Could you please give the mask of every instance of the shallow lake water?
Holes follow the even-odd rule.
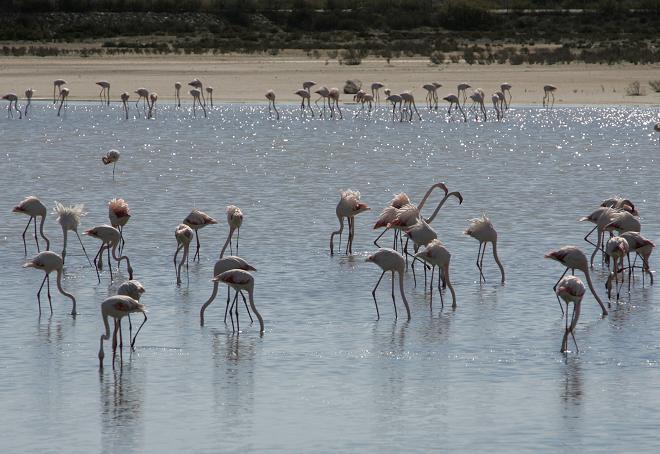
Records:
[[[644,235],[657,242],[660,236],[659,136],[651,129],[658,112],[645,107],[602,107],[512,108],[503,122],[448,121],[445,114],[422,110],[423,122],[393,123],[384,108],[371,116],[352,117],[356,107],[344,107],[344,121],[300,119],[296,105],[280,106],[282,120],[269,119],[263,105],[224,105],[211,110],[208,119],[162,104],[153,120],[122,120],[120,108],[71,103],[63,118],[49,104],[36,103],[28,121],[0,117],[1,153],[0,253],[4,264],[0,278],[0,419],[2,452],[207,452],[257,450],[300,452],[359,451],[556,451],[564,449],[658,452],[657,410],[660,405],[660,297],[654,287],[635,285],[603,320],[594,298],[587,294],[576,336],[581,353],[559,354],[564,324],[552,287],[563,270],[558,263],[543,259],[544,253],[570,243],[588,249],[583,237],[592,226],[576,221],[612,194],[621,194],[637,202]],[[133,214],[125,229],[126,253],[146,291],[142,299],[150,313],[132,354],[125,347],[122,367],[111,368],[110,342],[106,342],[105,368],[99,372],[97,354],[101,330],[100,304],[127,277],[124,267],[113,283],[105,270],[99,283],[75,239],[70,241],[63,286],[77,297],[79,316],[70,317],[70,302],[53,288],[53,314],[38,315],[36,295],[43,273],[21,267],[25,260],[21,236],[28,217],[12,214],[10,209],[27,195],[37,195],[51,210],[55,201],[86,204],[80,231],[107,222],[107,202],[116,196],[127,199]],[[432,225],[452,253],[451,272],[459,307],[441,306],[436,292],[430,313],[428,292],[407,273],[404,279],[413,319],[394,318],[387,284],[378,293],[381,316],[377,321],[371,293],[381,270],[364,259],[375,249],[373,221],[395,193],[405,190],[416,203],[431,184],[442,180],[465,197],[462,206],[450,199]],[[227,233],[225,206],[240,205],[246,217],[240,232],[240,255],[255,266],[255,300],[267,327],[262,337],[242,309],[240,336],[223,322],[223,296],[207,309],[205,326],[199,326],[199,309],[211,293],[212,270]],[[172,258],[175,248],[174,229],[195,206],[221,221],[201,230],[201,263],[190,261],[189,282],[177,288]],[[356,217],[354,256],[329,255],[329,234],[339,226],[335,213],[340,189],[357,189],[373,210]],[[463,234],[469,219],[486,212],[498,230],[500,254],[508,276],[504,286],[490,254],[485,259],[486,284],[480,285],[475,260],[479,243]],[[45,227],[54,251],[61,252],[62,231],[50,212]],[[115,178],[99,158],[112,147],[122,151]],[[606,270],[596,267],[593,281],[603,299]],[[84,236],[86,249],[94,255],[99,243]],[[435,192],[423,212],[430,212],[441,196]],[[34,240],[28,235],[28,257],[37,254]]]

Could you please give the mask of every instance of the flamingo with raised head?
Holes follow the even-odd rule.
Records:
[[[189,282],[188,267],[189,246],[194,236],[193,229],[185,224],[179,224],[175,231],[175,238],[177,242],[177,248],[173,258],[176,273],[177,285],[181,285],[181,269],[184,262],[186,263],[186,269],[188,280]],[[183,250],[183,254],[178,266],[177,265],[177,255],[182,248]]]
[[[105,333],[100,336],[100,347],[98,355],[99,361],[99,368],[103,368],[104,353],[103,346],[103,341],[110,338],[109,318],[112,317],[114,321],[113,341],[112,342],[113,354],[112,363],[114,368],[117,345],[117,332],[119,332],[119,338],[120,358],[123,353],[123,341],[121,327],[121,320],[124,316],[128,316],[130,321],[130,313],[135,313],[139,312],[144,315],[144,319],[137,331],[135,336],[132,340],[129,333],[130,348],[134,350],[135,341],[140,331],[147,320],[147,312],[146,308],[143,304],[127,295],[116,295],[105,299],[101,305],[101,312],[105,330]]]
[[[240,208],[234,205],[229,205],[226,209],[227,218],[227,222],[229,226],[229,232],[226,240],[220,253],[220,258],[222,258],[227,246],[231,247],[230,248],[230,252],[233,256],[232,239],[233,235],[236,230],[237,235],[236,244],[236,254],[238,254],[238,244],[240,236],[240,228],[243,222],[244,216]]]
[[[490,219],[484,215],[480,217],[469,220],[470,226],[466,229],[465,234],[474,238],[479,241],[480,244],[477,259],[477,265],[480,275],[480,281],[486,282],[483,272],[483,262],[484,256],[488,243],[492,243],[493,256],[496,263],[500,269],[501,275],[501,283],[504,284],[505,280],[505,274],[503,266],[500,261],[497,251],[497,247],[498,235]]]
[[[566,314],[568,314],[568,305],[572,302],[574,306],[570,324],[567,315],[565,330],[560,351],[565,354],[568,350],[568,336],[571,335],[574,341],[577,351],[579,351],[574,334],[576,326],[578,322],[581,310],[581,303],[586,290],[584,285],[580,279],[574,276],[565,276],[557,283],[556,293],[557,297],[562,299],[566,305]]]
[[[110,83],[107,81],[103,80],[95,82],[97,86],[98,84],[101,88],[99,95],[100,101],[101,99],[101,104],[107,103],[108,106],[110,103]]]
[[[33,88],[29,88],[25,90],[25,96],[27,101],[25,105],[24,112],[24,116],[27,117],[28,115],[28,110],[31,104],[31,101],[35,91]]]
[[[226,271],[214,277],[212,281],[224,283],[238,292],[246,291],[248,294],[249,303],[253,313],[256,315],[260,325],[260,333],[264,333],[264,324],[263,319],[256,307],[254,301],[254,277],[247,271],[239,269],[234,269],[232,270]],[[240,332],[240,329],[238,317],[238,306],[237,304],[235,313],[236,319],[236,330]]]
[[[192,228],[195,232],[196,240],[196,251],[193,257],[193,262],[196,258],[199,260],[200,243],[198,233],[199,229],[206,227],[208,225],[216,224],[219,222],[207,214],[195,208],[191,211],[189,215],[184,219],[183,224],[187,225]]]
[[[46,250],[49,250],[50,243],[49,239],[45,236],[43,229],[47,212],[46,206],[35,196],[28,196],[12,209],[12,212],[24,214],[30,217],[27,225],[22,234],[23,243],[24,243],[25,254],[27,255],[27,249],[25,237],[28,228],[34,219],[34,237],[37,247],[37,251],[40,252],[37,231],[37,217],[41,217],[40,226],[39,228],[41,237],[46,241]]]
[[[206,93],[209,95],[210,103],[210,107],[213,108],[213,89],[214,91],[213,87],[209,86],[208,85],[205,89]]]
[[[22,119],[22,114],[21,110],[17,107],[18,96],[14,93],[8,93],[2,96],[2,100],[9,100],[8,109],[8,118],[13,118],[13,109],[19,114],[19,119]]]
[[[228,256],[219,259],[214,266],[213,277],[217,276],[229,270],[240,269],[246,271],[257,271],[256,268],[240,257],[234,256]],[[212,294],[208,300],[204,304],[200,310],[200,324],[204,326],[204,314],[206,309],[215,299],[218,291],[219,281],[214,280],[212,285],[214,285]],[[227,312],[230,308],[230,289],[228,287],[224,321],[226,323]],[[251,323],[253,320],[248,309],[246,301],[241,292],[247,313],[250,317]],[[237,302],[239,292],[237,290],[233,304]],[[232,320],[232,328],[233,326],[233,317],[230,312],[230,316]]]
[[[80,237],[78,233],[78,229],[81,217],[85,216],[87,213],[84,209],[84,205],[80,204],[69,206],[65,206],[61,203],[56,201],[55,206],[53,210],[53,214],[58,216],[56,220],[61,226],[63,234],[63,247],[61,256],[64,264],[66,254],[68,231],[72,231],[76,234],[83,251],[91,266],[92,264]]]
[[[155,92],[153,92],[149,94],[149,103],[148,118],[152,118],[153,116],[153,112],[155,108],[155,105],[158,99],[158,94]]]
[[[121,198],[113,198],[108,204],[108,214],[111,226],[119,230],[120,234],[120,238],[119,253],[121,254],[124,248],[125,242],[123,235],[123,229],[131,217],[130,209],[126,201]]]
[[[279,120],[279,113],[276,107],[275,106],[275,98],[276,98],[275,94],[273,90],[268,90],[265,95],[265,96],[268,101],[268,106],[269,116],[271,116],[272,115],[271,108],[275,111],[276,115],[276,119]]]
[[[341,238],[344,227],[344,219],[347,219],[349,232],[349,237],[346,248],[346,254],[352,254],[352,245],[354,237],[354,217],[361,213],[370,210],[367,204],[363,203],[360,199],[360,192],[348,189],[340,192],[340,200],[336,208],[336,214],[340,224],[339,230],[332,232],[330,239],[330,254],[334,255],[334,236],[338,234],[340,238],[339,249],[341,252]]]
[[[175,91],[175,103],[176,107],[181,107],[180,92],[182,86],[181,82],[177,81],[174,85]]]
[[[382,279],[386,272],[392,272],[392,291],[391,293],[394,306],[395,318],[398,318],[394,293],[394,275],[398,272],[400,294],[405,306],[408,320],[411,318],[409,305],[404,291],[403,278],[403,274],[405,270],[405,259],[400,253],[392,249],[386,248],[381,248],[367,257],[366,262],[374,263],[382,269],[382,273],[376,285],[372,291],[372,295],[375,305],[378,319],[380,318],[376,295],[376,291]]]
[[[40,294],[45,283],[47,282],[47,291],[51,314],[52,314],[52,304],[50,290],[49,276],[51,272],[56,272],[57,278],[56,282],[59,292],[63,295],[72,300],[72,308],[71,315],[76,316],[76,300],[74,296],[66,291],[62,288],[63,260],[59,255],[51,251],[45,251],[40,253],[32,259],[27,262],[22,266],[25,268],[34,268],[45,272],[45,276],[37,293],[38,304],[39,308],[39,314],[41,314]]]
[[[506,97],[504,100],[504,106],[508,111],[509,105],[510,107],[512,97],[510,89],[511,91],[512,85],[509,83],[505,82],[500,85],[501,91],[504,95],[508,93],[509,98],[507,102]]]

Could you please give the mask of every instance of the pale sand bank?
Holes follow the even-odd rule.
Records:
[[[660,65],[591,65],[579,64],[546,66],[472,65],[454,64],[434,67],[426,59],[394,60],[390,66],[383,60],[365,60],[360,66],[341,66],[335,60],[326,65],[324,60],[307,59],[303,56],[151,56],[145,57],[131,56],[127,57],[56,58],[22,58],[0,57],[0,93],[15,92],[22,98],[25,89],[29,87],[36,89],[35,98],[52,98],[54,78],[67,79],[71,100],[98,99],[99,88],[93,83],[98,80],[108,80],[111,84],[111,99],[116,102],[123,91],[131,92],[131,99],[138,98],[132,92],[140,86],[158,93],[160,100],[171,100],[174,95],[173,85],[176,80],[183,82],[182,101],[191,102],[186,83],[196,76],[206,85],[214,86],[214,102],[265,102],[264,93],[273,88],[279,102],[292,102],[300,100],[293,92],[306,80],[315,80],[318,84],[342,89],[346,79],[360,79],[367,87],[373,81],[380,81],[397,93],[411,89],[422,106],[426,92],[421,87],[423,83],[438,81],[444,86],[438,90],[441,97],[456,92],[456,84],[466,82],[485,91],[489,100],[490,94],[497,90],[502,82],[512,83],[513,104],[541,104],[544,84],[557,85],[556,104],[660,104],[660,93],[656,93],[647,85],[649,80],[660,80]],[[633,81],[639,81],[646,91],[646,96],[626,96],[626,87]],[[342,101],[352,101],[352,96],[342,95]]]

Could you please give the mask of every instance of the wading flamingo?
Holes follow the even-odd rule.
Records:
[[[602,315],[605,316],[609,314],[603,303],[596,293],[591,278],[589,271],[589,264],[585,255],[580,249],[574,246],[565,246],[556,251],[552,251],[546,254],[545,258],[554,260],[562,264],[566,269],[553,288],[555,292],[558,285],[570,268],[574,272],[576,269],[584,273],[589,288],[602,310]]]
[[[609,268],[611,270],[606,283],[606,287],[608,291],[608,299],[611,299],[611,289],[612,279],[615,279],[616,291],[616,300],[618,303],[620,296],[620,289],[623,284],[623,272],[625,271],[624,260],[625,256],[629,258],[629,246],[626,240],[619,236],[614,236],[608,240],[605,247],[605,251],[607,255],[609,265],[610,258],[614,258],[614,266]],[[619,274],[621,274],[621,287],[619,284]],[[630,279],[629,282],[629,290],[630,288]]]
[[[400,95],[392,94],[388,94],[385,100],[391,102],[393,107],[392,114],[392,120],[395,121],[395,118],[397,103],[399,107],[399,111],[400,121],[402,121],[402,111],[401,113],[403,99]]]
[[[425,98],[427,107],[432,111],[434,104],[437,111],[437,94],[436,92],[438,87],[432,83],[428,83],[421,86],[428,91]]]
[[[49,276],[52,271],[56,272],[57,276],[57,288],[61,294],[72,300],[72,308],[71,315],[76,316],[76,300],[74,296],[64,290],[61,283],[63,271],[63,260],[59,255],[51,251],[45,251],[40,253],[35,257],[27,262],[22,266],[25,268],[33,268],[41,270],[45,272],[45,276],[39,289],[37,295],[39,310],[39,314],[41,314],[40,295],[45,282],[47,282],[47,291],[51,314],[52,314],[52,305],[50,291]]]
[[[339,230],[332,232],[330,239],[330,254],[334,255],[334,236],[338,234],[340,238],[339,249],[341,253],[341,238],[344,227],[344,219],[347,219],[349,232],[349,237],[346,248],[346,254],[352,254],[352,246],[354,235],[354,217],[363,212],[370,210],[367,204],[361,202],[359,191],[355,191],[348,189],[340,192],[340,200],[336,208],[336,214],[340,224]]]
[[[561,279],[557,285],[556,293],[557,297],[562,299],[566,305],[566,314],[568,314],[568,304],[572,302],[574,306],[570,324],[569,326],[568,315],[566,319],[565,331],[560,352],[564,353],[568,352],[568,336],[570,334],[574,341],[576,347],[576,351],[580,352],[574,336],[575,328],[579,319],[581,308],[581,304],[585,291],[585,287],[581,280],[574,276],[568,276]]]
[[[129,296],[137,301],[139,301],[143,293],[145,293],[145,289],[143,285],[139,281],[135,280],[128,280],[121,284],[117,289],[117,294]]]
[[[315,86],[316,84],[316,82],[312,81],[304,81],[302,85],[304,90],[306,90],[310,96],[311,98],[311,87]]]
[[[228,244],[230,248],[230,252],[233,256],[232,241],[232,237],[235,230],[237,234],[236,245],[236,254],[238,254],[238,245],[240,234],[240,228],[242,224],[244,216],[240,208],[234,205],[230,205],[226,207],[227,220],[229,227],[229,232],[225,243],[220,253],[220,258],[222,258]]]
[[[113,198],[108,204],[108,214],[111,226],[117,229],[120,233],[119,253],[121,254],[124,249],[125,241],[123,237],[123,228],[127,223],[131,216],[129,207],[125,200],[121,198]]]
[[[314,112],[310,104],[311,95],[310,95],[309,91],[302,89],[297,90],[293,93],[301,97],[301,104],[300,108],[301,110],[301,114],[304,114],[305,110],[305,101],[307,101],[307,106],[309,110],[311,113],[312,117],[314,117]]]
[[[409,111],[409,116],[408,121],[412,121],[413,115],[413,108],[419,119],[421,122],[421,116],[417,110],[413,94],[409,92],[404,92],[399,95],[403,101],[403,109]],[[401,120],[402,122],[402,117]]]
[[[29,88],[25,90],[25,96],[27,101],[25,105],[24,114],[27,118],[29,106],[30,108],[32,98],[35,92],[35,90],[31,88]]]
[[[338,88],[330,88],[328,96],[328,103],[331,104],[331,119],[334,113],[334,108],[336,108],[339,113],[341,119],[343,119],[343,115],[339,106],[340,92]]]
[[[68,105],[68,101],[67,101],[69,93],[69,89],[65,87],[60,90],[60,104],[58,109],[57,116],[60,116],[60,113],[63,106],[66,110],[66,108]]]
[[[128,101],[130,97],[129,93],[127,92],[123,92],[120,97],[122,102],[123,108],[125,112],[125,119],[128,119],[129,111]]]
[[[116,164],[120,158],[120,153],[118,150],[112,149],[106,153],[106,155],[101,158],[104,165],[114,164],[113,165],[113,181],[115,177],[115,172]]]
[[[136,108],[138,107],[140,99],[141,100],[143,100],[143,109],[145,113],[146,114],[149,101],[149,90],[143,87],[141,87],[134,91],[134,93],[138,95],[138,99],[136,101]]]
[[[503,112],[500,108],[501,101],[498,95],[496,94],[492,94],[491,98],[493,106],[494,109],[496,113],[496,117],[497,121],[500,121],[502,116]]]
[[[474,111],[478,105],[479,110],[483,115],[484,121],[487,121],[487,115],[485,106],[484,101],[484,92],[478,87],[469,97],[473,102],[470,108],[470,110]],[[476,118],[477,120],[480,112],[476,112]]]
[[[449,267],[451,256],[449,251],[439,239],[433,239],[424,250],[414,255],[432,266],[432,270],[430,286],[430,307],[432,311],[433,283],[434,271],[437,265],[439,272],[438,292],[441,298],[441,305],[444,306],[444,303],[441,288],[441,280],[449,288],[452,296],[452,307],[456,307],[456,297],[454,289],[449,278]]]
[[[552,85],[546,85],[542,88],[544,89],[543,106],[544,107],[554,107],[555,97],[554,93],[557,89],[558,88]],[[550,97],[552,97],[552,105],[550,105]]]
[[[99,96],[102,104],[107,103],[108,106],[110,103],[110,84],[108,81],[102,80],[101,81],[97,81],[96,84],[100,86],[101,90]]]
[[[107,225],[101,225],[85,231],[84,234],[97,239],[101,240],[102,243],[100,248],[94,259],[94,263],[96,270],[98,279],[100,284],[100,276],[99,272],[102,268],[102,254],[104,249],[107,249],[108,259],[108,265],[111,281],[113,278],[111,256],[111,249],[112,251],[112,258],[118,262],[118,270],[122,260],[126,260],[127,266],[127,270],[129,274],[129,280],[133,279],[133,270],[130,264],[129,258],[125,255],[121,256],[117,256],[117,248],[120,241],[120,234],[118,230],[111,226]]]
[[[193,262],[196,257],[199,261],[200,244],[198,234],[198,230],[208,225],[216,224],[219,222],[205,213],[197,209],[193,209],[189,215],[184,219],[183,224],[187,225],[192,228],[195,232],[196,240],[196,251],[193,257]]]
[[[149,94],[149,103],[148,118],[152,118],[155,105],[158,99],[158,94],[155,92],[153,92]]]
[[[180,91],[182,87],[182,85],[181,83],[177,81],[174,85],[175,91],[175,103],[176,107],[181,107],[180,95]]]
[[[199,79],[195,78],[187,84],[195,89],[199,90],[202,102],[201,105],[205,106],[206,102],[204,96],[204,91],[202,82]]]
[[[204,113],[205,118],[207,118],[207,113],[205,107],[200,98],[202,92],[198,89],[194,88],[189,91],[189,92],[193,98],[193,113],[195,118],[196,116],[196,104],[199,104],[202,109]]]
[[[467,99],[467,89],[471,88],[471,86],[465,82],[463,83],[458,84],[457,88],[457,92],[459,97],[460,97],[462,93],[463,105],[464,106]]]
[[[205,89],[207,94],[209,95],[210,101],[210,107],[213,108],[213,97],[212,99],[213,91],[213,87],[207,86]]]
[[[505,280],[505,274],[504,269],[499,259],[497,251],[497,233],[489,218],[483,215],[479,218],[469,219],[470,225],[464,233],[478,240],[480,244],[477,259],[477,265],[480,275],[480,281],[486,282],[483,272],[483,264],[484,254],[488,243],[492,243],[493,255],[494,259],[501,271],[501,283],[504,284]]]
[[[2,99],[7,100],[9,101],[8,110],[8,119],[9,117],[13,118],[13,110],[15,110],[19,115],[19,119],[22,119],[22,113],[20,109],[19,109],[17,105],[18,97],[15,93],[8,93],[4,95],[3,95]],[[12,111],[12,107],[13,105],[13,109]]]
[[[65,80],[61,79],[57,79],[53,81],[53,87],[54,85],[53,92],[53,104],[55,104],[60,96],[63,84],[64,85],[68,83]],[[57,95],[56,97],[56,93],[57,91]]]
[[[184,262],[186,263],[186,270],[189,283],[188,266],[189,247],[194,235],[193,229],[184,224],[179,224],[175,231],[175,236],[177,243],[177,248],[173,258],[176,273],[177,285],[181,285],[181,269]],[[183,248],[183,254],[178,266],[176,261],[178,253]]]
[[[78,233],[78,229],[81,217],[85,216],[87,213],[84,209],[84,205],[80,204],[69,206],[68,207],[59,202],[55,202],[55,206],[52,213],[57,216],[57,221],[61,226],[63,234],[63,247],[61,256],[63,263],[65,262],[66,254],[68,231],[73,231],[76,235],[87,259],[91,266],[92,264],[90,260]]]
[[[408,321],[411,317],[408,302],[405,295],[403,283],[403,275],[405,268],[405,258],[398,252],[388,248],[381,248],[367,257],[366,262],[371,262],[376,264],[382,269],[382,273],[376,285],[372,291],[372,293],[377,313],[377,318],[380,319],[376,296],[376,291],[384,275],[388,271],[392,273],[392,298],[394,306],[395,318],[398,318],[394,293],[394,274],[398,272],[399,278],[399,285],[400,293],[406,309]]]
[[[25,255],[27,255],[27,249],[25,236],[31,222],[34,221],[34,237],[37,247],[37,251],[40,252],[37,234],[37,217],[41,217],[40,226],[39,228],[41,237],[46,241],[46,250],[49,250],[50,243],[49,239],[45,236],[43,229],[47,212],[46,206],[36,197],[32,196],[28,196],[12,209],[12,212],[24,214],[30,218],[26,227],[23,232],[22,237],[24,245]]]
[[[371,84],[371,93],[374,99],[377,104],[380,104],[380,89],[384,87],[385,86],[383,83],[379,82],[375,82]]]
[[[220,259],[215,263],[214,267],[213,276],[217,276],[227,271],[237,269],[248,271],[257,271],[257,269],[241,258],[236,256],[228,256]],[[208,300],[204,304],[200,310],[200,324],[204,326],[204,314],[206,309],[215,299],[218,291],[219,281],[214,280],[212,285],[214,285],[212,294]],[[224,320],[225,324],[230,301],[230,288],[228,287]],[[241,295],[251,322],[253,321],[248,308],[247,303],[241,292]],[[236,292],[234,302],[236,304],[239,292]],[[233,315],[229,314],[231,318],[233,328]]]
[[[212,281],[224,283],[238,292],[245,291],[248,293],[249,303],[253,313],[256,315],[260,325],[260,333],[264,333],[264,322],[254,303],[254,277],[247,271],[239,269],[234,269],[232,270],[226,271],[214,277]],[[236,320],[236,330],[240,332],[240,329],[238,317],[238,305],[237,303],[235,312]]]
[[[268,101],[268,105],[269,117],[271,114],[271,105],[274,112],[275,110],[276,115],[276,119],[279,120],[279,113],[276,108],[275,105],[275,94],[273,90],[268,90],[265,95],[265,96]]]
[[[318,109],[318,100],[323,99],[323,109],[320,111],[319,115],[325,118],[326,100],[328,106],[331,110],[331,118],[333,113],[333,112],[329,97],[330,91],[327,87],[323,86],[313,92],[320,96],[315,100],[315,104]]]
[[[101,312],[105,330],[105,333],[100,336],[100,349],[98,354],[99,362],[99,368],[103,368],[104,353],[103,348],[103,341],[110,339],[110,330],[108,318],[112,317],[114,321],[113,341],[112,342],[113,354],[112,363],[114,368],[117,345],[117,332],[119,332],[119,338],[120,356],[122,355],[123,341],[121,327],[121,320],[124,316],[128,316],[130,325],[130,313],[142,312],[145,318],[137,331],[135,336],[132,340],[129,333],[129,339],[131,348],[133,351],[136,338],[143,325],[147,322],[146,308],[144,305],[129,296],[123,295],[115,295],[104,300],[101,305]]]
[[[504,95],[508,93],[509,98],[507,102],[506,97],[504,100],[504,106],[508,111],[509,105],[510,107],[512,97],[511,94],[510,90],[512,87],[512,85],[506,82],[500,85],[501,91]]]
[[[467,117],[462,107],[461,106],[460,101],[457,95],[453,94],[450,94],[445,97],[442,99],[450,103],[450,105],[448,111],[448,115],[452,115],[452,107],[455,106],[453,111],[459,110],[463,117],[465,122],[467,122]]]
[[[634,203],[628,199],[619,196],[615,196],[607,199],[601,202],[601,207],[607,207],[614,208],[628,212],[637,217],[639,214],[635,207]]]
[[[648,273],[652,286],[654,281],[653,274],[650,270],[649,260],[655,246],[655,244],[650,240],[644,237],[639,232],[623,232],[620,236],[626,240],[629,246],[629,253],[636,252],[636,257],[631,268],[634,272],[637,256],[641,257],[642,263],[642,284],[644,287],[644,273]]]

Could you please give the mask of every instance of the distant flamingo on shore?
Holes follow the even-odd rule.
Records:
[[[22,234],[23,244],[24,242],[25,255],[27,255],[27,249],[25,236],[31,222],[34,221],[34,237],[37,247],[37,251],[40,252],[37,234],[37,217],[41,217],[40,226],[39,228],[41,237],[46,241],[46,250],[50,250],[50,241],[45,235],[43,229],[47,212],[46,206],[35,196],[28,196],[12,209],[12,212],[24,214],[30,217],[27,225]]]
[[[101,81],[97,81],[96,84],[100,86],[101,88],[99,95],[101,102],[101,104],[107,103],[107,105],[110,105],[110,84],[108,81],[102,80]]]
[[[391,272],[392,276],[392,288],[391,293],[394,306],[395,318],[398,318],[394,293],[394,281],[395,273],[398,273],[400,294],[405,306],[407,314],[408,321],[411,317],[409,305],[405,295],[403,281],[403,274],[405,270],[405,261],[402,255],[392,249],[386,248],[382,248],[367,257],[366,262],[374,263],[382,269],[382,273],[376,285],[372,291],[372,295],[375,305],[378,319],[380,318],[376,295],[376,291],[380,283],[386,272]]]
[[[63,295],[72,300],[72,308],[71,315],[76,316],[76,300],[74,296],[66,291],[62,288],[63,261],[59,255],[51,251],[45,251],[40,253],[35,257],[27,262],[22,266],[25,268],[34,268],[45,272],[45,276],[37,293],[39,312],[40,316],[41,314],[40,294],[45,283],[47,283],[47,292],[51,313],[52,315],[52,304],[50,291],[49,276],[51,272],[56,272],[57,275],[56,280],[58,290]]]

